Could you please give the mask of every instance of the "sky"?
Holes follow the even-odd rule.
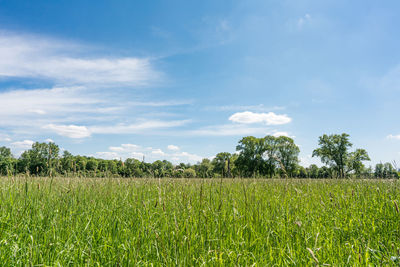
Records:
[[[318,144],[318,137],[324,134],[348,133],[354,149],[365,148],[371,157],[371,163],[400,161],[400,68],[399,1],[341,0],[259,0],[237,1],[214,0],[192,1],[64,0],[8,1],[0,0],[0,146],[9,146],[16,157],[30,147],[34,141],[47,142],[52,141],[71,153],[109,159],[134,157],[149,162],[166,159],[174,163],[183,162],[195,163],[221,152],[234,152],[239,140],[245,136],[285,135],[292,137],[300,148],[301,165],[307,166],[320,161],[310,156]]]

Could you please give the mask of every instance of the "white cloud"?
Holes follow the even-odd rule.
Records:
[[[150,152],[155,155],[163,156],[166,154],[160,149],[156,149]]]
[[[398,135],[393,135],[391,134],[386,137],[389,139],[391,139],[400,140],[400,134]]]
[[[108,92],[97,93],[84,87],[58,87],[50,89],[17,90],[0,92],[0,120],[3,127],[8,127],[14,132],[22,133],[26,136],[40,133],[45,129],[51,130],[60,135],[72,138],[81,138],[90,136],[91,133],[105,133],[116,134],[135,133],[146,130],[155,129],[177,127],[189,122],[189,120],[173,120],[169,121],[146,119],[138,119],[134,122],[114,125],[118,120],[125,119],[128,109],[141,106],[159,107],[184,104],[184,102],[175,101],[153,102],[127,102],[123,97],[115,99],[111,98]],[[77,125],[86,125],[79,128],[75,127]],[[91,126],[87,126],[90,122]]]
[[[66,125],[60,125],[50,124],[43,126],[43,129],[47,129],[53,131],[59,135],[71,138],[84,138],[89,137],[93,134],[128,134],[139,133],[145,131],[148,133],[147,131],[158,129],[175,127],[180,126],[186,123],[187,121],[150,121],[142,121],[134,124],[124,125],[123,124],[103,126],[98,125],[90,126]],[[109,149],[116,151],[121,148],[117,147],[113,147]],[[127,146],[130,144],[124,144]]]
[[[142,161],[144,157],[146,162],[152,162],[156,160],[168,160],[174,163],[187,162],[195,163],[202,160],[201,156],[182,151],[174,151],[167,153],[158,148],[147,147],[143,147],[138,145],[132,144],[122,144],[119,146],[113,146],[109,147],[109,151],[101,152],[97,152],[95,155],[102,158],[111,159],[118,159],[135,158]]]
[[[12,139],[28,138],[32,139],[41,134],[45,130],[70,138],[81,138],[88,137],[93,134],[126,134],[146,132],[156,129],[164,129],[181,126],[189,120],[161,120],[157,118],[157,114],[166,114],[158,111],[149,114],[148,109],[154,110],[169,106],[186,105],[192,102],[187,100],[138,101],[135,96],[127,90],[137,86],[153,84],[159,82],[162,75],[154,70],[152,61],[146,58],[126,57],[106,57],[100,55],[104,50],[62,40],[58,40],[46,37],[0,31],[0,80],[26,78],[41,82],[45,80],[57,85],[53,88],[16,89],[0,92],[0,120],[3,128],[8,132],[13,132]],[[104,87],[113,87],[112,91]],[[106,51],[108,55],[113,51]]]
[[[18,34],[7,32],[0,32],[0,39],[0,77],[23,77],[45,79],[58,83],[67,84],[80,84],[101,85],[105,86],[118,84],[122,84],[136,86],[146,85],[160,79],[160,74],[154,70],[149,59],[145,58],[125,57],[103,57],[101,56],[83,57],[79,55],[89,53],[95,49],[61,40],[57,40],[45,37],[22,34]]]
[[[13,140],[7,136],[9,135],[4,135],[0,133],[0,142],[10,142]]]
[[[10,144],[16,148],[21,149],[30,149],[34,143],[34,141],[30,140],[26,140],[22,141],[17,141]]]
[[[166,147],[170,150],[174,151],[178,151],[179,149],[179,147],[174,145],[169,145]]]
[[[181,160],[183,159],[187,159],[187,161],[192,162],[198,162],[202,160],[204,158],[198,155],[194,154],[193,154],[186,152],[181,152],[179,153],[173,154],[173,158],[174,157]]]
[[[305,24],[310,22],[311,20],[311,16],[309,14],[305,14],[305,15],[297,20],[297,25],[299,29],[302,29]]]
[[[246,112],[240,112],[236,113],[229,117],[229,120],[238,123],[248,124],[257,123],[264,123],[267,125],[277,125],[286,124],[290,122],[291,122],[291,118],[286,115],[287,114],[279,115],[275,114],[274,112],[262,113],[256,113],[248,111],[244,111]]]
[[[312,164],[314,164],[318,166],[319,167],[323,166],[323,165],[319,159],[320,158],[312,157],[312,155],[307,155],[304,157],[300,157],[300,165],[304,167],[308,167]]]
[[[289,137],[290,137],[288,133],[286,132],[276,132],[272,134],[274,137],[284,136]]]
[[[49,138],[44,141],[47,143],[54,143],[54,140],[53,140]]]
[[[97,151],[96,156],[104,159],[119,159],[118,154],[119,153],[113,152],[98,152]]]
[[[156,120],[150,120],[146,121],[141,121],[134,124],[130,124],[128,125],[122,124],[107,126],[93,126],[89,127],[90,132],[100,134],[128,134],[141,132],[145,130],[176,127],[181,126],[190,121],[186,120],[164,121]]]
[[[53,116],[57,114],[68,112],[73,112],[77,109],[78,112],[82,112],[85,108],[89,110],[89,107],[94,107],[94,104],[98,104],[103,101],[91,97],[86,93],[85,95],[85,89],[81,87],[56,87],[58,88],[46,89],[22,90],[17,90],[2,92],[0,94],[0,117],[4,117],[4,119],[11,116],[28,116],[32,113],[32,116],[39,115],[49,114],[49,116]]]
[[[44,129],[48,129],[53,131],[57,133],[59,135],[67,137],[76,139],[88,137],[91,135],[90,131],[85,126],[69,125],[59,125],[50,124],[43,126]]]

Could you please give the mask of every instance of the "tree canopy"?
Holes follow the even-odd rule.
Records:
[[[347,133],[340,134],[324,135],[319,138],[319,147],[313,151],[313,157],[320,157],[325,166],[318,167],[315,163],[307,167],[301,166],[298,158],[300,150],[292,138],[285,136],[276,137],[271,135],[259,138],[252,136],[247,136],[240,139],[236,148],[236,153],[221,152],[211,159],[206,158],[194,165],[182,163],[175,165],[166,160],[157,160],[151,163],[145,162],[134,158],[109,160],[71,154],[65,150],[61,156],[59,146],[54,143],[34,143],[30,149],[22,153],[18,159],[14,158],[9,148],[0,146],[0,175],[14,175],[19,174],[39,176],[48,176],[61,175],[65,176],[112,177],[183,177],[190,178],[197,177],[206,178],[221,177],[225,178],[236,177],[283,177],[316,178],[342,177],[397,178],[399,173],[391,163],[377,163],[374,169],[365,167],[363,162],[371,159],[365,149],[357,149],[353,151],[349,151],[352,146]]]

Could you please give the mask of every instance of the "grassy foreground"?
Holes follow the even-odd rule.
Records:
[[[400,181],[300,180],[255,180],[251,179],[235,180],[165,179],[116,179],[42,178],[0,178],[0,262],[4,265],[14,266],[24,264],[63,265],[181,265],[310,265],[314,264],[347,265],[400,265]]]

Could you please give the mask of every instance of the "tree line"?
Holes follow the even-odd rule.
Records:
[[[48,176],[110,177],[148,177],[223,178],[246,177],[271,177],[322,178],[339,178],[352,177],[375,178],[398,178],[399,174],[395,163],[378,163],[374,168],[365,166],[363,162],[371,160],[366,150],[360,148],[350,151],[352,144],[349,140],[349,134],[339,134],[325,135],[319,137],[318,147],[313,152],[312,156],[320,158],[326,166],[319,167],[313,163],[308,168],[301,166],[298,156],[301,151],[292,138],[284,136],[277,137],[269,135],[259,138],[252,136],[243,137],[237,144],[236,153],[220,152],[212,159],[204,159],[196,164],[188,164],[182,163],[175,165],[166,160],[158,160],[150,163],[131,158],[124,160],[109,160],[92,157],[73,155],[65,150],[61,156],[59,146],[54,143],[34,143],[30,149],[22,153],[20,157],[15,158],[8,147],[0,147],[0,175],[7,176],[19,175]]]

